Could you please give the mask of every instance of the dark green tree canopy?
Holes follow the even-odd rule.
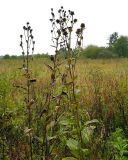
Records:
[[[120,36],[114,45],[114,50],[116,54],[118,54],[119,57],[128,57],[128,37],[126,36]]]
[[[110,48],[114,47],[113,46],[116,42],[118,38],[118,34],[119,33],[115,32],[114,33],[110,35],[109,40],[109,44],[108,42],[109,48]]]

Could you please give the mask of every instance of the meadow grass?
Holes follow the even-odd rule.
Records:
[[[84,117],[88,122],[96,118],[100,123],[96,130],[95,135],[85,146],[90,149],[90,156],[87,158],[92,160],[92,159],[103,158],[105,154],[103,150],[106,143],[108,137],[118,128],[122,129],[126,137],[128,132],[128,100],[127,96],[128,92],[128,59],[117,59],[95,60],[86,59],[82,60],[78,60],[76,67],[76,74],[77,76],[75,93],[76,91],[76,97],[79,101],[79,103],[81,118]],[[24,110],[25,105],[24,102],[24,90],[17,86],[25,86],[26,82],[23,76],[23,72],[20,68],[22,65],[22,60],[0,60],[0,106],[1,104],[0,110],[1,114],[12,114],[14,117],[8,120],[11,121],[11,125],[14,125],[15,130],[24,126],[23,120],[26,119],[26,114]],[[39,58],[33,60],[30,64],[31,65],[32,75],[37,81],[35,85],[32,93],[36,98],[36,104],[33,109],[37,111],[35,114],[38,119],[34,119],[38,125],[33,124],[32,126],[36,128],[37,135],[42,135],[41,129],[43,125],[44,119],[39,122],[38,118],[42,104],[45,103],[45,98],[46,94],[49,89],[50,79],[50,72],[44,63],[51,64],[51,60]],[[70,153],[66,151],[63,152],[64,142],[63,142],[60,147],[62,151],[59,151],[56,144],[52,154],[57,154],[60,159],[67,154],[68,157],[72,152]],[[23,156],[26,149],[21,149],[21,148],[27,144],[22,144],[17,150],[20,158],[21,156],[18,150],[21,150]],[[70,111],[63,113],[65,118],[70,116]],[[14,154],[16,151],[16,149],[12,148],[10,149]],[[36,154],[35,159],[37,159],[38,151],[35,149]],[[5,145],[5,150],[8,150],[9,145]],[[23,134],[16,131],[19,137]],[[61,70],[65,69],[62,63]],[[37,141],[35,146],[39,146],[41,148]],[[56,90],[56,94],[58,94],[60,90]],[[54,100],[52,106],[52,110],[54,106]],[[49,123],[47,127],[53,124]],[[5,144],[7,140],[3,140]],[[20,137],[18,140],[20,144]],[[63,103],[65,104],[66,98]],[[15,136],[16,132],[15,134],[10,134]],[[9,156],[13,158],[13,155]],[[46,117],[45,124],[47,120]],[[74,130],[72,127],[70,129]],[[5,138],[3,134],[3,135],[3,139]],[[111,153],[109,153],[111,158]],[[65,108],[67,107],[63,105]],[[56,137],[52,137],[53,139]],[[1,139],[2,144],[2,138]]]

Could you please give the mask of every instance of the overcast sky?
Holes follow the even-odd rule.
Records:
[[[50,14],[52,7],[56,11],[61,7],[59,6],[64,6],[65,10],[71,10],[75,11],[75,15],[78,20],[78,24],[84,22],[86,26],[86,29],[84,33],[84,45],[85,47],[90,44],[93,44],[101,46],[105,46],[108,40],[109,35],[115,31],[119,33],[119,35],[128,35],[128,0],[0,0],[0,55],[8,54],[13,55],[15,54],[20,55],[21,49],[19,46],[19,42],[20,40],[19,35],[23,33],[22,27],[28,20],[33,28],[33,34],[35,38],[36,44],[35,49],[35,53],[45,53],[49,52],[50,53],[54,50],[49,46],[52,44],[51,39],[51,33],[50,35],[51,25],[49,19],[51,15]]]

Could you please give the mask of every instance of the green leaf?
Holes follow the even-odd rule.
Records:
[[[82,131],[82,137],[85,144],[86,144],[90,141],[91,137],[93,134],[95,127],[96,126],[87,126],[89,127],[84,127]]]
[[[67,140],[67,146],[68,146],[70,150],[77,150],[78,148],[78,141],[75,140],[70,138],[71,139]]]
[[[69,148],[71,152],[74,156],[78,158],[79,156],[79,150],[80,150],[78,141],[75,140],[70,138],[71,139],[67,140],[67,145]]]
[[[96,119],[92,119],[94,120],[88,121],[84,124],[87,125],[94,123],[98,123],[100,122]]]
[[[53,128],[55,124],[55,120],[51,121],[46,127],[47,132],[49,129]]]
[[[79,160],[73,157],[66,157],[61,160]]]
[[[89,154],[89,150],[87,149],[81,149],[84,156],[90,155]]]
[[[74,121],[71,119],[64,119],[60,121],[59,124],[62,125],[69,126],[74,124]]]

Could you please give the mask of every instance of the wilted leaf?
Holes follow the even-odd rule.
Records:
[[[54,70],[50,65],[44,63],[51,71],[55,71]]]
[[[33,131],[31,127],[30,130],[27,126],[24,131],[24,134],[27,135],[31,133],[33,132],[31,131]]]

